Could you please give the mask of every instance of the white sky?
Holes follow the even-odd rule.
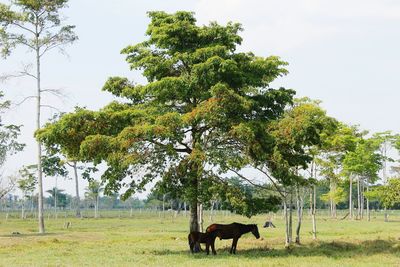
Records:
[[[273,85],[296,89],[298,97],[305,96],[323,101],[323,106],[331,116],[350,124],[358,124],[364,129],[374,132],[390,130],[400,132],[399,104],[400,64],[400,1],[392,0],[319,0],[258,0],[174,0],[139,1],[125,0],[110,1],[102,0],[71,0],[68,8],[64,12],[69,24],[74,24],[80,40],[67,49],[68,57],[54,52],[43,59],[43,88],[62,88],[69,97],[63,101],[48,97],[44,100],[63,111],[71,111],[76,105],[98,110],[113,98],[100,90],[108,76],[126,76],[137,82],[144,82],[139,73],[131,72],[119,51],[126,46],[143,41],[148,21],[146,11],[161,10],[169,12],[180,10],[195,11],[199,24],[206,24],[212,20],[223,24],[228,21],[241,22],[244,28],[242,34],[244,41],[240,50],[251,51],[260,56],[277,55],[289,63],[289,75],[276,81]],[[27,102],[8,112],[5,117],[8,122],[24,125],[21,140],[27,144],[26,150],[10,160],[7,165],[7,172],[15,171],[25,164],[35,163],[35,145],[32,137],[35,123],[34,102]],[[34,93],[34,83],[28,79],[19,79],[0,84],[7,97],[16,102]],[[31,55],[21,48],[6,60],[0,60],[0,74],[11,73],[32,60]],[[73,193],[73,181],[58,181],[59,187],[67,189],[68,193]],[[55,185],[53,178],[45,178],[45,190]],[[48,109],[43,116],[48,117],[54,112]],[[87,183],[83,180],[81,184],[81,192]]]

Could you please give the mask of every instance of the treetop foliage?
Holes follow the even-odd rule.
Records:
[[[10,55],[15,46],[22,45],[32,50],[39,49],[39,57],[47,52],[55,48],[62,48],[62,46],[75,41],[78,39],[73,30],[76,27],[72,25],[61,25],[62,19],[60,16],[59,11],[67,6],[68,0],[13,0],[10,5],[0,3],[0,43],[1,53],[4,58]]]

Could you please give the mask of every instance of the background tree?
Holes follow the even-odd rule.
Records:
[[[63,193],[65,190],[57,188],[58,187],[53,187],[52,189],[45,191],[50,194],[50,198],[48,200],[50,205],[54,207],[54,208],[56,211],[58,207],[65,208],[66,207],[68,203],[68,199],[67,194]]]
[[[10,175],[5,177],[1,176],[0,179],[0,200],[4,198],[11,192],[15,189],[16,183],[16,177],[12,175]]]
[[[336,218],[336,209],[337,203],[335,200],[336,196],[341,195],[340,191],[344,191],[338,188],[338,184],[342,181],[343,161],[347,153],[355,150],[357,144],[358,138],[365,134],[364,132],[359,132],[356,126],[348,126],[340,122],[336,131],[335,131],[326,138],[316,161],[319,174],[329,182],[330,192],[327,196],[330,196],[330,211],[331,217]],[[352,197],[350,189],[349,199],[351,200]]]
[[[89,183],[88,187],[86,187],[85,197],[93,201],[94,201],[95,209],[95,213],[94,217],[98,219],[99,201],[100,194],[103,190],[101,183],[97,181],[93,180],[92,179]]]
[[[97,112],[81,109],[71,114],[66,114],[57,122],[46,126],[37,136],[39,140],[60,145],[64,150],[71,150],[80,155],[80,161],[107,162],[108,168],[102,175],[102,180],[106,181],[105,192],[108,194],[126,188],[122,198],[127,198],[137,190],[142,190],[149,181],[173,174],[185,185],[185,197],[190,203],[190,231],[199,230],[197,206],[201,197],[200,192],[201,183],[221,174],[215,170],[228,154],[236,150],[234,131],[240,123],[252,123],[260,129],[262,125],[278,117],[295,92],[281,88],[276,90],[268,86],[274,79],[287,73],[284,67],[287,63],[274,56],[266,58],[258,57],[251,53],[237,53],[236,48],[242,40],[238,33],[241,29],[240,24],[228,23],[225,27],[214,23],[204,26],[197,26],[193,12],[179,12],[170,15],[164,12],[149,12],[150,22],[146,33],[148,37],[147,41],[122,49],[131,68],[141,70],[149,83],[143,85],[135,84],[126,78],[112,77],[106,83],[102,89],[125,99],[124,103],[113,102]],[[130,178],[129,183],[124,179]]]
[[[52,1],[46,0],[17,0],[8,5],[0,3],[0,44],[3,57],[7,57],[15,47],[22,46],[33,52],[35,56],[35,61],[36,73],[31,73],[28,68],[20,72],[20,76],[27,76],[33,78],[36,82],[36,94],[27,98],[36,98],[36,127],[38,130],[41,126],[41,108],[47,106],[42,104],[41,97],[43,92],[47,92],[57,94],[57,90],[42,89],[41,84],[41,65],[43,56],[48,52],[56,48],[62,49],[64,45],[74,42],[77,38],[73,31],[74,26],[70,25],[62,25],[62,19],[59,14],[60,10],[67,6],[67,0],[56,0]],[[37,140],[38,182],[39,202],[38,207],[39,233],[45,233],[43,211],[43,192],[42,169],[42,152],[40,140]]]
[[[2,123],[2,119],[0,116],[0,168],[2,168],[8,157],[15,154],[20,151],[22,151],[25,145],[18,142],[18,137],[20,133],[21,126],[11,124],[7,125]],[[16,185],[16,176],[12,175],[5,176],[5,178],[1,173],[0,178],[0,200],[4,197],[14,189]],[[3,92],[0,91],[0,115],[10,108],[10,101],[6,100],[3,100],[4,96]]]
[[[268,124],[264,124],[262,128],[257,128],[251,123],[247,124],[243,123],[235,129],[235,133],[240,145],[238,151],[242,151],[232,155],[223,165],[226,169],[235,173],[244,180],[250,181],[250,179],[239,173],[240,169],[247,166],[251,166],[264,175],[265,182],[270,184],[274,188],[281,198],[285,215],[286,234],[285,245],[288,246],[292,243],[292,209],[294,202],[294,198],[301,197],[297,189],[303,188],[309,185],[309,180],[299,172],[307,168],[313,157],[311,148],[322,142],[322,134],[331,131],[335,128],[335,120],[327,116],[325,112],[317,105],[311,101],[305,99],[296,103],[290,108],[288,108],[282,117]],[[298,204],[298,216],[299,216],[297,236],[298,242],[300,242],[301,212],[302,203]],[[264,185],[260,187],[267,189]]]
[[[25,219],[26,218],[25,211],[25,203],[27,198],[30,197],[32,198],[33,193],[37,183],[37,181],[35,173],[37,173],[37,166],[35,165],[28,165],[30,166],[25,166],[21,169],[19,171],[20,178],[17,180],[18,188],[21,190],[22,194],[22,198],[21,215],[21,219]]]
[[[381,144],[381,140],[376,138],[371,138],[367,139],[359,138],[356,147],[354,151],[350,151],[345,157],[343,161],[344,168],[344,172],[348,174],[348,176],[355,175],[357,178],[357,199],[358,207],[357,218],[361,219],[363,217],[364,203],[364,196],[365,186],[368,192],[371,183],[375,183],[379,178],[378,173],[381,168],[382,164],[382,158],[378,151]],[[369,202],[367,197],[367,217],[370,221]],[[350,186],[349,192],[352,191]]]
[[[396,204],[400,203],[400,179],[398,178],[391,178],[393,179],[388,179],[387,183],[384,185],[380,185],[375,187],[370,191],[366,193],[366,197],[371,200],[378,200],[382,205],[385,209],[385,210],[392,207]],[[386,215],[385,217],[385,221],[388,221],[388,217]]]
[[[76,153],[79,152],[79,145],[80,144],[76,143],[77,148],[67,149],[71,147],[65,146],[59,146],[58,143],[66,143],[71,144],[69,140],[59,139],[57,143],[52,142],[54,138],[62,138],[55,132],[52,133],[56,136],[47,136],[44,144],[48,153],[50,157],[56,158],[61,164],[58,165],[67,165],[73,169],[73,173],[75,185],[75,204],[76,212],[75,210],[76,217],[81,217],[80,206],[79,181],[78,170],[83,170],[82,176],[89,179],[89,172],[94,171],[93,167],[84,168],[84,166],[80,165],[77,159],[80,156]],[[53,116],[48,122],[54,122],[58,120],[64,113],[60,113]],[[61,125],[60,125],[61,131],[66,129]],[[81,133],[75,133],[75,135],[79,135]],[[71,139],[75,141],[75,138]],[[64,171],[67,172],[67,170]]]
[[[387,184],[388,176],[388,164],[389,162],[393,162],[394,160],[393,158],[389,156],[390,152],[393,147],[396,147],[396,142],[398,139],[398,135],[393,134],[391,131],[387,131],[383,132],[380,132],[373,135],[375,139],[379,140],[380,145],[379,150],[382,161],[382,181],[385,186]],[[384,216],[386,222],[388,220],[387,216],[387,212],[386,207],[384,211]]]

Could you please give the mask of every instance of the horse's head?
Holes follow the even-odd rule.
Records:
[[[260,238],[260,236],[257,225],[255,224],[253,224],[251,230],[252,234],[258,239]]]

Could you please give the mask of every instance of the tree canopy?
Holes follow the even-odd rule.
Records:
[[[240,24],[232,23],[222,26],[214,22],[203,26],[197,26],[193,12],[177,12],[173,14],[162,12],[148,12],[151,21],[146,32],[148,39],[140,43],[124,48],[121,53],[128,55],[126,59],[132,69],[141,70],[148,82],[144,84],[137,84],[124,77],[110,77],[102,89],[124,99],[123,101],[115,101],[98,111],[79,109],[72,113],[62,116],[59,121],[48,125],[37,133],[37,137],[47,145],[58,144],[63,152],[84,161],[106,162],[108,166],[102,177],[106,183],[105,192],[113,192],[125,187],[125,198],[154,179],[173,175],[179,178],[180,183],[185,184],[185,192],[192,204],[197,202],[200,181],[220,175],[216,170],[229,155],[238,153],[237,134],[242,131],[244,124],[254,130],[252,134],[266,135],[265,124],[279,117],[283,112],[287,104],[291,102],[294,91],[282,88],[274,89],[270,87],[270,83],[280,76],[287,74],[286,63],[276,56],[272,56],[265,58],[256,56],[252,53],[235,52],[242,39],[238,33],[242,30]],[[272,147],[265,141],[259,149],[271,151]]]

